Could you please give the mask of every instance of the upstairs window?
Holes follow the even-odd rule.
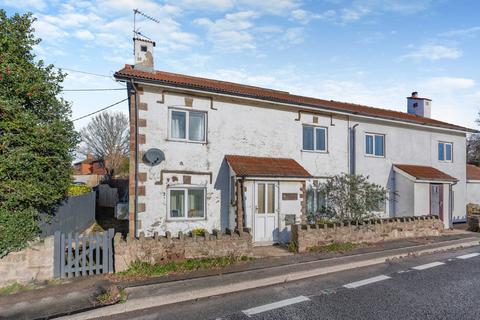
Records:
[[[439,142],[438,145],[438,160],[441,161],[448,162],[452,162],[453,160],[453,144],[448,142]]]
[[[179,110],[171,110],[170,119],[170,138],[177,140],[191,141],[196,142],[206,142],[206,112]]]
[[[304,125],[303,128],[303,150],[311,151],[315,151],[326,152],[327,150],[327,128]]]
[[[365,136],[365,154],[367,155],[379,157],[384,157],[385,155],[385,135],[381,134],[377,134],[367,133]]]

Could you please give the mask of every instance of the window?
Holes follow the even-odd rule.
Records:
[[[170,136],[172,139],[199,142],[206,142],[206,112],[190,111],[176,110],[172,110],[170,116],[171,120],[170,131]]]
[[[439,161],[452,162],[453,160],[453,145],[452,143],[444,142],[439,142],[438,145],[438,159]]]
[[[307,210],[309,214],[313,214],[315,215],[322,214],[326,209],[327,203],[326,198],[324,193],[319,190],[315,189],[311,189],[307,190]]]
[[[201,188],[173,188],[169,190],[169,217],[173,219],[198,219],[205,218],[205,189]]]
[[[365,137],[366,137],[365,142],[366,142],[365,147],[365,151],[366,155],[368,155],[380,157],[384,157],[385,155],[385,136],[382,134],[373,134],[367,133]]]
[[[319,151],[326,152],[327,150],[327,129],[323,127],[318,127],[303,125],[303,150],[315,151]]]
[[[145,45],[141,45],[141,52],[147,52],[147,46]]]

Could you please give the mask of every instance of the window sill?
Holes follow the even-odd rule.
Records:
[[[177,139],[167,138],[169,139],[165,139],[165,141],[172,142],[190,143],[191,144],[201,144],[205,145],[209,143],[206,141],[197,141],[181,139]]]
[[[385,159],[385,156],[380,156],[374,155],[366,154],[363,156],[373,158]]]
[[[167,217],[166,222],[179,222],[202,221],[206,221],[206,218],[168,218]]]
[[[303,150],[302,148],[301,152],[310,153],[328,154],[329,153],[328,151],[316,150]]]
[[[453,160],[448,161],[450,160],[438,160],[438,162],[443,163],[453,163]]]

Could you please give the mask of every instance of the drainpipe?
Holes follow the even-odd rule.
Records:
[[[135,148],[134,163],[135,161],[134,172],[134,233],[133,237],[136,237],[137,229],[138,202],[138,92],[135,86],[133,79],[130,79],[131,85],[135,93],[135,104],[134,108],[135,116],[135,121],[134,125],[135,129]]]
[[[350,129],[350,174],[353,175],[356,173],[356,127],[360,124],[354,124]]]
[[[459,181],[455,181],[454,183],[449,186],[449,228],[453,228],[453,221],[452,223],[453,215],[453,188],[458,182]]]

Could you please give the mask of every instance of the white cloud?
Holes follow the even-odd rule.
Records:
[[[32,8],[40,11],[44,10],[47,6],[46,2],[42,0],[2,0],[0,3],[2,5],[9,7],[24,9],[32,9]]]
[[[476,35],[480,33],[480,26],[475,26],[477,27],[472,27],[470,28],[453,30],[446,32],[440,34],[440,36],[449,37],[471,37]]]
[[[82,40],[91,40],[95,39],[95,37],[90,31],[86,30],[78,30],[80,31],[76,31],[75,34],[76,37]]]
[[[462,51],[459,49],[454,47],[450,47],[443,45],[433,43],[429,43],[422,46],[418,48],[416,46],[412,46],[413,51],[401,57],[400,60],[410,59],[418,61],[422,60],[426,60],[435,61],[443,59],[457,59],[462,56]]]
[[[36,36],[40,38],[45,42],[56,41],[69,35],[69,33],[60,28],[54,24],[42,19],[38,19],[33,23],[33,27],[35,31]]]
[[[303,42],[304,38],[303,33],[304,29],[299,27],[295,27],[297,28],[290,28],[286,30],[284,35],[282,39],[287,45],[288,46],[294,44],[299,44]]]
[[[209,40],[218,48],[229,50],[256,49],[254,38],[251,32],[254,25],[253,20],[259,16],[258,13],[251,11],[242,11],[240,12],[225,14],[224,18],[213,21],[207,18],[201,18],[193,21],[198,25],[206,28]]]
[[[334,10],[330,10],[326,11],[321,14],[314,13],[306,10],[300,9],[296,9],[292,11],[292,20],[298,21],[302,24],[308,24],[310,21],[319,19],[320,20],[327,19],[331,19],[335,17],[336,16],[336,12]]]
[[[430,90],[434,91],[441,92],[456,90],[469,89],[475,86],[475,81],[472,79],[463,78],[449,77],[434,77],[429,79],[425,82],[425,86]]]

